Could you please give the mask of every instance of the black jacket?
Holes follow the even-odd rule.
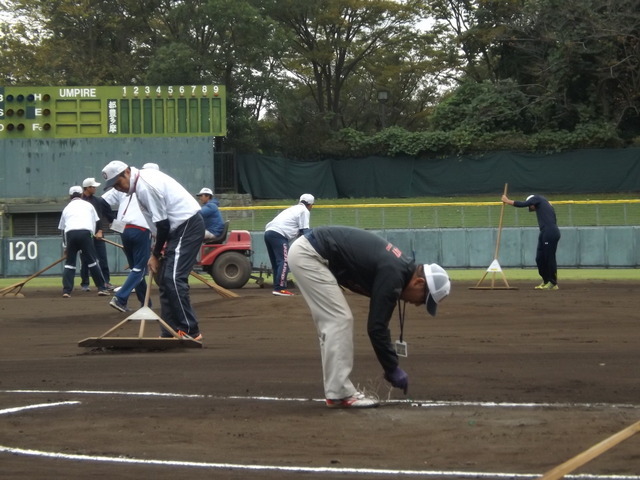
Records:
[[[94,195],[88,196],[83,195],[82,198],[83,200],[87,201],[93,205],[100,219],[99,225],[99,229],[106,231],[115,218],[114,212],[112,210],[110,205],[103,199]]]
[[[546,229],[557,229],[557,220],[555,211],[553,207],[545,197],[538,195],[533,195],[527,201],[514,201],[514,207],[529,207],[530,205],[534,205],[536,209],[535,210],[537,217],[539,228],[542,231]]]

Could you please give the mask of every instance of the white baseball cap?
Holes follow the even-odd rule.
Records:
[[[310,194],[306,193],[300,196],[299,203],[304,203],[308,205],[313,205],[315,200],[314,196]]]
[[[149,169],[160,170],[159,165],[155,163],[153,163],[149,162],[151,163],[146,163],[141,167],[144,169]]]
[[[74,196],[72,195],[77,194],[82,195],[83,191],[82,187],[80,186],[71,186],[69,190],[69,196]]]
[[[427,287],[426,306],[427,311],[433,316],[436,316],[438,304],[442,301],[449,295],[451,287],[449,276],[445,270],[440,266],[434,263],[435,264],[423,264]]]
[[[211,189],[207,188],[202,188],[198,194],[196,194],[196,196],[200,196],[206,194],[212,196],[213,196],[213,192]]]
[[[93,177],[88,177],[90,178],[86,178],[82,183],[82,187],[84,188],[93,187],[97,187],[101,185],[100,183],[96,182],[95,178]]]
[[[113,160],[102,169],[102,175],[106,182],[105,185],[105,190],[112,188],[116,181],[118,176],[128,168],[127,164],[119,160]]]

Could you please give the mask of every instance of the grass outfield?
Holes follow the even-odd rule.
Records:
[[[640,281],[640,269],[559,269],[558,274],[560,284],[563,280],[599,280]],[[468,270],[448,269],[452,281],[479,281],[485,273],[485,269],[472,269]],[[539,281],[539,277],[536,269],[512,269],[504,268],[504,273],[508,281],[521,280]],[[28,282],[24,288],[33,287],[61,287],[62,283],[61,277],[38,277]],[[27,277],[17,277],[13,278],[0,278],[0,289],[9,286],[22,280]],[[125,281],[126,276],[112,276],[112,284],[120,285]],[[488,272],[485,282],[491,279],[493,274]],[[198,281],[190,279],[191,285],[199,285]],[[501,280],[501,276],[496,274],[496,279]],[[77,287],[80,281],[75,281]],[[251,280],[248,284],[254,284]]]

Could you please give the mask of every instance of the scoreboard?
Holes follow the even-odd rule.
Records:
[[[23,138],[45,139],[66,138],[205,136],[226,136],[226,90],[222,85],[131,86],[72,86],[24,87],[0,86],[0,139]]]

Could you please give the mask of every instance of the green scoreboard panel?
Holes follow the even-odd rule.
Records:
[[[182,85],[178,86],[22,87],[0,86],[0,138],[86,138],[99,137],[226,136],[226,93],[224,85]]]

